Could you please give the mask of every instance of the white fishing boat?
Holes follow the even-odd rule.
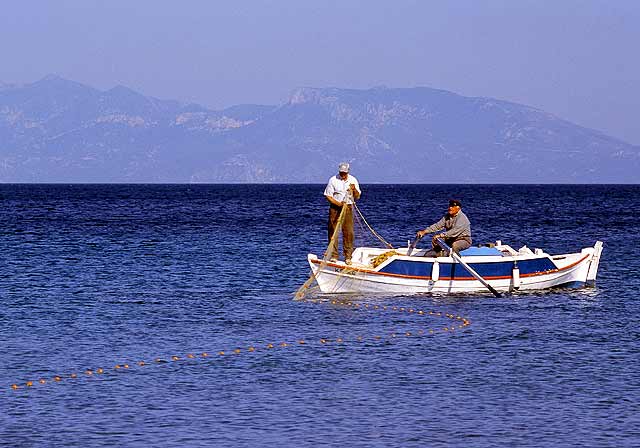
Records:
[[[395,293],[405,294],[424,293],[443,293],[447,294],[485,292],[490,291],[496,295],[505,292],[539,290],[556,287],[579,287],[595,284],[603,244],[599,241],[592,247],[583,248],[580,252],[557,255],[551,255],[540,249],[531,250],[525,246],[517,250],[499,241],[489,247],[473,247],[463,251],[458,255],[449,251],[450,255],[439,257],[425,257],[425,249],[413,251],[411,246],[394,250],[366,247],[356,248],[352,256],[352,262],[349,266],[343,262],[333,262],[322,259],[313,254],[308,254],[308,261],[320,290],[324,293]],[[441,241],[442,248],[447,246]]]

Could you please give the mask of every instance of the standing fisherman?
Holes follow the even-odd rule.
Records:
[[[341,213],[344,207],[345,216],[342,224],[343,246],[343,251],[346,264],[351,264],[351,258],[353,250],[354,236],[353,211],[353,202],[361,197],[361,191],[357,179],[348,173],[350,168],[349,163],[344,162],[339,164],[337,175],[330,178],[326,188],[325,187],[324,195],[330,204],[328,223],[328,236],[331,254],[331,262],[337,261],[339,256],[338,249],[338,239],[337,235],[332,245],[333,236]]]

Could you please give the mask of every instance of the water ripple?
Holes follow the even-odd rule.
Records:
[[[342,306],[320,296],[315,302],[292,302],[292,293],[307,277],[306,252],[321,252],[325,244],[325,207],[321,186],[31,185],[0,185],[3,208],[0,225],[0,346],[4,350],[0,370],[0,445],[12,446],[263,446],[330,447],[637,446],[640,439],[640,371],[638,312],[639,230],[635,213],[640,191],[636,186],[365,186],[361,207],[370,222],[396,245],[403,245],[417,230],[437,219],[448,196],[461,197],[473,224],[476,243],[501,239],[517,247],[525,244],[555,252],[574,250],[604,238],[606,244],[596,289],[546,291],[504,296],[351,296]],[[391,305],[470,317],[471,327],[429,335],[428,328],[443,329],[446,319],[372,309]],[[12,391],[10,384],[78,372],[80,377]],[[100,368],[104,374],[82,375],[83,370]],[[572,206],[558,210],[558,197]],[[213,355],[187,360],[187,353]],[[284,340],[294,344],[286,348],[276,346]],[[114,368],[128,362],[131,368]]]

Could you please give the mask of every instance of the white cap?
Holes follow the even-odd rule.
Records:
[[[349,171],[350,166],[349,163],[345,162],[343,162],[339,164],[338,168],[340,173],[348,173]]]

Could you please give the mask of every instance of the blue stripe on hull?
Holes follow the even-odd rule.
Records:
[[[387,273],[411,276],[431,277],[432,270],[433,266],[433,262],[416,262],[405,260],[394,260],[379,271]]]
[[[430,278],[433,266],[433,262],[426,262],[396,259],[380,270],[380,272],[410,276],[417,276]],[[496,262],[468,263],[477,273],[483,277],[511,277],[514,265],[514,261],[498,261]],[[557,269],[549,258],[537,258],[539,259],[523,260],[518,261],[518,267],[521,275],[535,274]],[[444,263],[440,262],[440,277],[453,279],[472,278],[463,266],[457,263]]]

